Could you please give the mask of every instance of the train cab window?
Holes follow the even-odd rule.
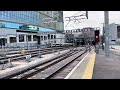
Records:
[[[19,42],[24,42],[24,34],[20,34],[19,37]]]
[[[10,41],[10,43],[15,43],[16,41],[16,37],[9,37]]]
[[[33,35],[33,41],[37,41],[37,35]]]

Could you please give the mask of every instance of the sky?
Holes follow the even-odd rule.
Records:
[[[79,22],[77,22],[71,21],[67,26],[68,21],[65,21],[69,19],[64,17],[75,16],[73,15],[78,16],[86,12],[84,11],[63,11],[64,23],[64,29],[67,30],[75,29],[79,28],[88,27],[100,27],[100,32],[102,35],[102,29],[104,21],[104,11],[88,11],[88,19],[82,19],[79,24]],[[109,24],[113,23],[120,24],[120,11],[109,11]]]

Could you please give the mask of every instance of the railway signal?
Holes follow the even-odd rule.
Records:
[[[95,30],[95,44],[96,44],[95,48],[95,52],[98,53],[99,53],[99,43],[98,45],[99,39],[99,30]]]
[[[95,42],[99,42],[99,30],[95,30]]]

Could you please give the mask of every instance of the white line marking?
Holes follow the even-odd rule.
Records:
[[[78,63],[72,70],[64,79],[68,79],[73,73],[77,68],[83,61],[90,53],[89,53]]]

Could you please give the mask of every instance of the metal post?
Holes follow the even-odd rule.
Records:
[[[102,23],[103,25],[103,34],[101,38],[102,46],[102,50],[104,50],[104,44],[103,46],[104,40],[104,23]]]
[[[41,52],[39,47],[39,50],[38,57],[41,58]]]
[[[109,54],[109,12],[108,11],[104,11],[104,15],[105,25],[105,56],[107,56],[108,58]]]
[[[28,34],[26,34],[26,38],[27,46],[27,52],[28,50]]]

